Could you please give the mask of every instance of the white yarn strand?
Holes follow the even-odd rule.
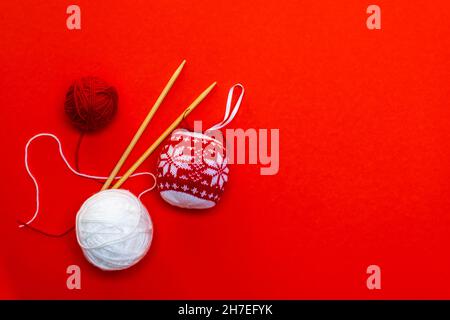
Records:
[[[244,94],[245,91],[243,85],[242,85],[238,83],[231,87],[229,91],[227,100],[225,113],[224,118],[222,121],[213,126],[207,130],[206,131],[218,130],[224,127],[232,121],[236,115],[240,107]],[[231,105],[233,97],[234,90],[237,86],[241,89],[241,93],[236,103],[233,108],[233,110],[230,115],[231,107]]]
[[[25,147],[25,167],[28,174],[32,180],[35,188],[35,192],[36,196],[35,198],[36,206],[35,211],[31,219],[29,219],[26,223],[19,225],[19,229],[33,222],[37,217],[39,213],[40,205],[40,197],[39,186],[36,178],[32,173],[28,163],[28,150],[32,142],[37,139],[41,137],[49,137],[55,140],[58,144],[59,153],[62,159],[71,172],[78,176],[85,178],[96,180],[105,180],[109,177],[103,176],[91,175],[80,172],[74,169],[70,164],[65,156],[63,151],[61,142],[57,136],[51,133],[47,133],[43,132],[35,135],[29,139]],[[139,199],[146,193],[152,190],[156,187],[156,179],[155,175],[149,172],[137,172],[129,177],[135,177],[140,176],[147,175],[151,176],[154,180],[153,186],[145,190],[139,194],[138,199]],[[122,177],[118,176],[114,179],[119,179]]]

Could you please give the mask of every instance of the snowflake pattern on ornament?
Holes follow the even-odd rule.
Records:
[[[218,152],[216,159],[216,161],[212,161],[211,159],[206,159],[205,157],[205,162],[207,163],[208,167],[204,172],[212,177],[211,182],[212,186],[217,184],[221,187],[226,183],[228,179],[228,175],[229,171],[228,164],[226,157],[224,157],[219,153]]]
[[[226,151],[221,142],[199,133],[194,133],[184,130],[178,130],[173,133],[171,138],[163,148],[159,158],[158,169],[157,167],[158,188],[160,192],[173,190],[171,191],[183,192],[196,197],[216,202],[219,200],[221,195],[228,180],[229,169],[226,155]]]
[[[163,174],[164,175],[170,172],[170,175],[177,176],[178,169],[189,169],[189,162],[191,161],[191,157],[184,155],[182,148],[175,148],[170,144],[166,153],[162,153],[160,157],[159,168],[162,168]]]

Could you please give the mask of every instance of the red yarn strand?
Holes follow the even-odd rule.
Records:
[[[81,145],[82,142],[85,134],[84,132],[81,132],[79,137],[77,143],[75,151],[74,159],[75,165],[75,169],[78,171],[80,171],[79,166],[79,156]]]
[[[20,220],[17,220],[18,223],[29,229],[33,231],[49,237],[58,238],[64,237],[72,231],[74,230],[75,226],[73,226],[69,228],[65,231],[61,233],[57,234],[51,233],[46,232],[28,224]]]

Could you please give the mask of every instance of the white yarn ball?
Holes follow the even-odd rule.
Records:
[[[150,248],[153,234],[153,225],[147,210],[140,200],[130,192],[122,189],[111,189],[96,193],[84,202],[77,214],[76,221],[76,233],[78,242],[85,256],[90,263],[103,270],[120,270],[128,268],[142,259]]]

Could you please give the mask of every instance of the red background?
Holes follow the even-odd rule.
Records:
[[[0,135],[2,148],[0,297],[5,298],[182,298],[370,298],[450,298],[450,261],[448,248],[450,233],[450,115],[448,86],[450,78],[450,6],[447,1],[328,1],[155,1],[74,1],[82,10],[82,31],[69,31],[66,27],[66,9],[72,2],[54,1],[2,1],[0,5]],[[204,213],[179,210],[163,202],[156,191],[142,198],[154,221],[155,235],[150,253],[137,266],[125,271],[106,274],[87,264],[73,234],[61,239],[47,238],[29,230],[17,229],[16,219],[29,219],[34,209],[34,189],[23,165],[23,148],[28,138],[41,131],[58,134],[71,162],[78,135],[63,114],[64,93],[75,78],[88,74],[102,77],[118,88],[120,103],[117,119],[107,129],[87,137],[82,145],[80,166],[84,172],[107,175],[166,82],[183,58],[187,65],[134,152],[127,166],[144,150],[197,94],[216,79],[219,85],[188,120],[202,119],[206,125],[217,123],[222,116],[229,86],[240,81],[247,89],[241,111],[228,128],[280,128],[280,170],[277,176],[260,176],[260,165],[234,165],[225,195],[217,207]],[[77,209],[84,200],[99,189],[99,184],[72,176],[58,156],[55,142],[45,139],[32,146],[30,163],[42,187],[42,212],[34,226],[57,233],[72,225]],[[366,7],[374,2],[382,8],[382,31],[371,31],[366,28]],[[366,287],[366,268],[373,263],[382,268],[382,291],[369,291]],[[66,267],[72,263],[82,267],[82,290],[66,289]],[[136,193],[151,183],[145,178],[137,178],[124,185]],[[155,172],[155,154],[141,168]]]

